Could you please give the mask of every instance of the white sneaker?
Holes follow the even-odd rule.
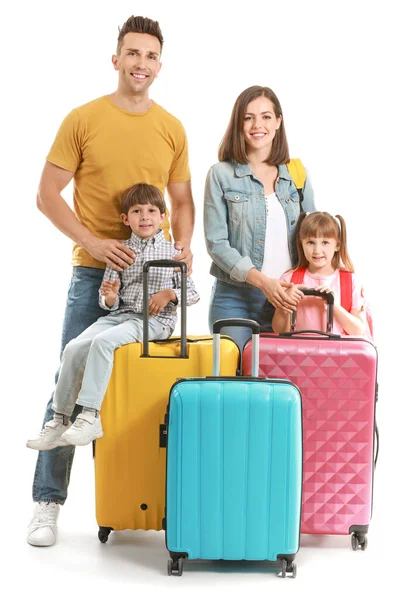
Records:
[[[79,445],[81,446],[86,445],[92,441],[103,436],[103,433],[100,416],[96,417],[91,413],[87,412],[83,412],[78,415],[75,421],[62,436],[61,440],[70,445]]]
[[[44,427],[40,433],[26,442],[26,447],[38,450],[50,450],[60,446],[64,446],[68,444],[65,441],[60,439],[63,433],[70,427],[52,419],[46,423]]]
[[[30,545],[37,546],[50,546],[54,544],[56,540],[57,526],[57,519],[59,512],[59,504],[52,502],[37,502],[33,518],[29,524],[28,531],[27,541]]]

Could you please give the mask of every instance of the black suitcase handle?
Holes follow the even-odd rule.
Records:
[[[313,334],[316,336],[320,336],[318,335],[324,336],[330,339],[339,339],[342,337],[338,334],[335,334],[331,333],[323,332],[319,330],[294,330],[296,331],[283,332],[279,334],[279,337],[295,337],[299,335],[300,334]]]
[[[229,319],[223,319],[215,321],[213,325],[213,376],[216,377],[220,375],[220,332],[223,327],[240,327],[251,328],[252,332],[252,377],[258,377],[259,369],[259,351],[260,325],[256,321],[248,319],[238,318],[233,318]]]
[[[251,329],[254,334],[260,334],[260,325],[256,321],[248,319],[240,318],[229,318],[227,319],[221,319],[214,322],[212,333],[216,334],[220,333],[223,327],[246,327]]]
[[[316,296],[325,298],[327,301],[327,319],[326,332],[329,333],[332,331],[333,323],[334,301],[334,297],[332,293],[322,292],[316,290],[312,288],[305,288],[307,289],[299,288],[306,296]],[[297,312],[298,311],[294,310],[291,316],[291,332],[295,331],[296,327],[296,322]]]
[[[374,460],[374,466],[376,467],[378,459],[379,453],[380,442],[379,439],[379,431],[377,423],[375,421],[375,441]]]
[[[149,317],[148,300],[148,291],[149,271],[151,268],[170,267],[181,269],[181,339],[180,354],[179,358],[188,358],[187,351],[187,330],[186,326],[187,292],[187,266],[183,261],[169,260],[151,260],[144,263],[143,268],[143,352],[142,357],[150,357],[149,352],[149,327],[148,323]]]

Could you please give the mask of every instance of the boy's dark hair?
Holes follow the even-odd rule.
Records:
[[[163,36],[158,22],[142,16],[130,16],[119,30],[117,46],[117,55],[120,54],[124,36],[128,33],[139,33],[148,34],[157,38],[160,44],[162,53],[163,43]]]
[[[121,204],[121,212],[128,215],[129,209],[137,204],[143,205],[150,204],[158,208],[161,214],[166,213],[166,206],[164,198],[160,190],[155,186],[144,183],[137,183],[123,192]]]

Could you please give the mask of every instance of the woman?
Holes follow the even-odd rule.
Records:
[[[236,100],[228,127],[220,146],[218,154],[219,163],[210,168],[206,182],[204,212],[204,224],[207,249],[213,261],[210,271],[216,278],[212,293],[209,314],[210,328],[215,320],[232,317],[250,318],[259,322],[265,330],[269,328],[268,322],[263,319],[262,310],[266,297],[273,306],[291,312],[296,305],[293,299],[302,296],[296,286],[290,295],[284,293],[284,289],[293,285],[278,280],[281,274],[297,262],[295,235],[296,224],[301,211],[299,195],[286,166],[290,159],[281,106],[278,99],[271,89],[254,85],[242,92]],[[303,210],[310,212],[315,210],[312,187],[307,176],[303,190]],[[250,335],[250,330],[230,327],[222,331],[233,337],[241,349]]]

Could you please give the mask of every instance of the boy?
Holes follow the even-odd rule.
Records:
[[[63,354],[60,372],[53,400],[54,419],[47,422],[40,433],[27,441],[27,447],[39,450],[50,450],[58,446],[75,445],[85,445],[103,435],[99,413],[112,370],[114,350],[123,345],[142,340],[143,325],[142,312],[143,299],[142,276],[142,267],[147,260],[172,259],[179,254],[171,242],[165,240],[163,231],[158,228],[166,216],[165,201],[159,189],[151,185],[139,183],[126,190],[123,195],[121,207],[121,221],[132,229],[131,237],[123,244],[134,252],[136,257],[133,264],[120,272],[107,265],[99,293],[99,302],[101,307],[113,313],[102,317],[66,346]],[[180,275],[171,268],[160,268],[153,269],[149,284],[149,340],[167,339],[172,333],[177,320],[176,307],[180,300]],[[187,305],[194,304],[200,299],[189,277],[187,283]],[[82,411],[70,427],[69,420],[76,404],[82,406]]]

